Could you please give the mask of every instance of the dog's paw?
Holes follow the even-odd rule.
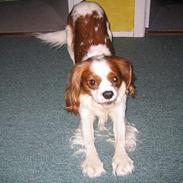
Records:
[[[133,161],[127,156],[129,155],[125,155],[125,157],[119,156],[120,155],[115,155],[113,158],[112,166],[113,168],[113,174],[119,176],[123,176],[131,174],[134,168]]]
[[[89,176],[91,178],[97,177],[101,175],[103,173],[105,173],[105,171],[103,167],[103,164],[97,156],[93,157],[87,157],[81,165],[82,169],[84,175]]]

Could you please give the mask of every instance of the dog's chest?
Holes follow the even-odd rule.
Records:
[[[80,97],[80,107],[81,111],[83,109],[87,110],[94,116],[100,117],[101,116],[108,116],[111,111],[113,107],[114,107],[116,106],[112,104],[112,105],[107,106],[96,103],[91,96],[87,95],[84,95]]]

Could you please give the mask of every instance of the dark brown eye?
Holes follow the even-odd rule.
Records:
[[[96,85],[96,81],[92,79],[90,81],[89,79],[89,84],[92,86]]]
[[[114,83],[118,82],[118,77],[114,76],[112,79],[113,84]]]

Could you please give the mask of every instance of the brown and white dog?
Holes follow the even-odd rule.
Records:
[[[112,163],[113,172],[115,175],[122,176],[130,174],[134,168],[133,162],[127,154],[127,148],[136,146],[136,128],[127,124],[125,115],[127,98],[128,93],[134,96],[134,88],[132,84],[132,67],[128,60],[124,58],[115,56],[112,44],[112,36],[107,18],[104,11],[98,4],[84,1],[74,6],[74,7],[68,17],[67,25],[65,31],[60,31],[52,33],[38,35],[39,38],[51,44],[61,46],[65,43],[67,44],[68,51],[73,62],[75,64],[70,75],[70,78],[65,93],[66,109],[70,112],[79,113],[80,117],[79,133],[73,139],[73,144],[77,143],[78,139],[80,139],[78,143],[83,145],[85,149],[85,159],[81,165],[83,173],[90,177],[96,177],[105,172],[103,165],[96,150],[94,143],[94,133],[93,124],[96,118],[98,118],[98,122],[99,130],[106,130],[105,125],[109,116],[112,120],[113,124],[113,129],[115,140],[115,151]]]

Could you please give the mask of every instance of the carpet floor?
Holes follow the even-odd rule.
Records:
[[[72,63],[65,47],[58,49],[54,49],[44,45],[38,40],[32,37],[0,37],[0,183],[87,183],[91,182],[102,183],[117,183],[121,182],[126,183],[183,183],[183,36],[148,36],[144,38],[114,38],[114,45],[117,55],[128,57],[133,64],[136,77],[137,96],[134,99],[129,96],[127,114],[129,121],[133,123],[139,129],[138,143],[135,151],[130,154],[135,164],[135,170],[131,175],[123,177],[117,177],[112,174],[112,168],[111,163],[114,150],[113,145],[106,141],[105,137],[97,137],[96,144],[99,154],[104,164],[106,174],[98,178],[92,179],[83,176],[80,167],[81,158],[73,155],[74,152],[70,146],[69,140],[78,124],[79,117],[67,113],[64,108],[64,89]]]

